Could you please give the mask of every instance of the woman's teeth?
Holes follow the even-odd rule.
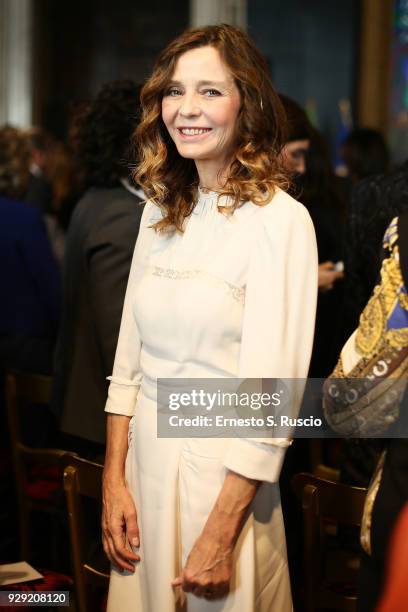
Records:
[[[199,129],[193,128],[183,128],[179,130],[181,131],[181,133],[185,135],[189,135],[193,136],[194,135],[198,135],[209,132],[212,128],[197,128]]]

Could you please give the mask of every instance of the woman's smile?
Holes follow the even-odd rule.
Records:
[[[201,139],[206,136],[211,132],[212,132],[212,128],[204,127],[178,127],[177,129],[179,137],[185,140],[194,140]]]

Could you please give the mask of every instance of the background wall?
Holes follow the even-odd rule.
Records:
[[[35,0],[32,4],[34,12],[33,18],[34,47],[33,114],[34,123],[41,124],[59,136],[65,136],[69,108],[76,102],[95,94],[105,81],[120,78],[130,78],[142,82],[148,74],[158,53],[171,39],[188,26],[191,18],[191,0],[81,0],[58,2],[54,0]],[[278,89],[294,98],[304,105],[311,100],[315,101],[318,125],[333,142],[339,123],[338,103],[341,98],[348,98],[355,109],[358,59],[359,53],[358,43],[361,0],[343,0],[339,2],[323,0],[250,0],[246,5],[248,30],[268,59],[273,79]]]
[[[343,0],[339,2],[323,0],[251,0],[248,4],[247,29],[268,59],[275,86],[280,90],[304,105],[311,99],[315,100],[318,122],[321,129],[333,140],[337,129],[339,120],[338,103],[341,98],[348,98],[355,109],[357,70],[357,65],[360,6],[360,0]]]
[[[103,83],[110,80],[129,78],[141,82],[148,76],[157,55],[169,41],[189,25],[189,4],[187,0],[77,0],[66,2],[51,0],[36,0],[34,4],[34,122],[43,125],[59,136],[63,136],[66,130],[66,120],[70,105],[95,94]]]

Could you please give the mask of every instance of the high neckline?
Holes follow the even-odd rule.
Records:
[[[219,192],[211,190],[204,189],[200,187],[198,187],[198,192],[199,200],[205,200],[212,199],[219,196]]]

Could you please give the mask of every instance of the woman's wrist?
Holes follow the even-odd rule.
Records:
[[[221,543],[222,547],[228,550],[234,547],[241,531],[246,518],[248,509],[261,482],[246,478],[229,470],[222,488],[214,506],[208,518],[202,534],[211,539]]]
[[[221,509],[215,507],[212,511],[203,530],[202,535],[207,538],[217,543],[227,552],[233,549],[237,540],[242,527],[243,519],[244,518],[243,513],[231,515],[225,512]]]
[[[126,485],[125,475],[122,470],[114,469],[110,470],[105,468],[103,475],[103,486],[112,489]]]
[[[121,415],[109,414],[107,420],[107,443],[103,479],[104,487],[115,488],[125,485],[125,463],[128,446],[128,430],[130,418]]]

